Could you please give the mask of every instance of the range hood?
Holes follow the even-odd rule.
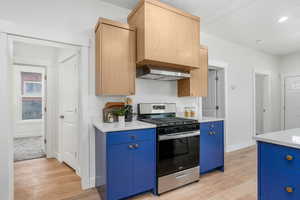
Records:
[[[138,68],[137,69],[136,74],[138,78],[155,80],[172,81],[189,78],[191,77],[191,74],[187,72],[182,71],[178,71],[166,69],[162,69],[154,66],[149,65],[145,65]]]

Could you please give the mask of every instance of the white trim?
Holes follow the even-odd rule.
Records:
[[[1,112],[0,119],[0,127],[1,131],[0,138],[0,178],[0,199],[10,200],[14,200],[14,190],[13,177],[14,179],[13,170],[13,133],[13,124],[11,112],[12,106],[11,104],[12,98],[10,82],[11,72],[9,60],[9,46],[8,42],[7,34],[3,33],[0,33],[0,100],[0,108]]]
[[[271,125],[271,115],[270,117],[272,106],[271,102],[272,94],[272,87],[271,83],[272,77],[271,72],[269,71],[258,69],[255,68],[253,71],[253,75],[252,80],[253,81],[252,86],[252,93],[253,91],[252,100],[252,133],[253,137],[256,136],[256,84],[256,75],[263,75],[267,77],[268,81],[268,92],[267,96],[268,100],[267,105],[268,105],[267,112],[267,118],[266,116],[267,124],[268,126],[264,128],[264,131],[268,131],[271,130],[270,123]]]
[[[281,114],[281,130],[284,130],[285,128],[285,79],[289,77],[299,77],[300,75],[300,74],[296,73],[298,74],[281,74],[281,110],[280,108]]]
[[[58,34],[54,31],[56,30],[52,30],[30,29],[24,28],[24,26],[16,24],[12,22],[3,20],[0,20],[0,32],[18,37],[23,37],[35,39],[52,42],[61,43],[68,45],[72,45],[89,47],[90,44],[88,35],[86,34],[77,34],[73,32],[62,31]]]
[[[31,38],[32,37],[21,36],[13,35],[13,34],[9,37],[15,42],[20,42],[28,44],[39,45],[58,48],[68,49],[76,51],[81,46],[74,44],[69,44],[61,42],[56,42],[47,40]]]
[[[229,149],[228,148],[229,140],[228,134],[229,132],[227,123],[228,115],[228,72],[229,64],[223,61],[217,60],[209,60],[208,65],[209,66],[223,69],[224,71],[224,80],[225,100],[225,109],[224,126],[224,134],[225,150]]]
[[[81,180],[81,185],[83,189],[87,189],[91,187],[90,176],[90,167],[91,162],[90,155],[90,135],[89,128],[91,121],[89,115],[89,71],[90,66],[89,57],[90,52],[88,47],[81,47],[79,74],[79,83],[80,81],[79,90],[80,94],[79,105],[79,133],[80,131],[79,138],[79,161]]]
[[[89,80],[89,48],[85,45],[78,47],[76,42],[72,43],[66,42],[63,44],[68,44],[77,46],[76,48],[79,48],[81,52],[81,61],[79,67],[80,73],[80,101],[79,108],[80,112],[79,116],[80,120],[79,125],[80,135],[79,142],[80,140],[79,149],[79,160],[81,180],[81,184],[83,189],[90,188],[90,173],[89,150],[90,146],[89,137],[88,127],[90,122],[88,114]],[[0,191],[0,195],[1,199],[6,199],[13,200],[13,178],[13,146],[12,137],[13,129],[8,126],[5,128],[3,128],[7,134],[1,134],[9,139],[1,140],[9,147],[3,152],[7,152],[8,148],[8,157],[2,160],[4,161],[3,165],[7,165],[8,160],[9,169],[5,173],[9,176],[6,180],[2,185],[7,185],[8,188],[2,187],[6,191],[3,191],[3,195],[7,195],[2,198]],[[6,78],[0,80],[1,84],[2,83],[0,87],[5,87],[10,82],[11,76],[7,76],[10,72],[10,64],[6,63],[6,56],[10,56],[13,50],[12,48],[8,49],[5,45],[1,44],[4,42],[9,42],[12,47],[12,40],[8,40],[6,33],[0,33],[0,41],[2,48],[0,46],[0,65],[3,65],[1,75],[6,75]],[[4,111],[9,108],[9,110],[5,116],[9,121],[11,123],[6,123],[6,125],[12,125],[12,120],[9,114],[12,108],[10,99],[8,102],[4,100],[10,96],[10,90],[3,89],[3,94],[6,98],[3,98],[4,104],[3,103]],[[55,44],[51,38],[45,41],[48,43]],[[63,40],[57,39],[58,43],[62,43]],[[14,59],[12,57],[8,60],[12,61]],[[35,37],[38,38],[46,38],[44,37]],[[7,51],[2,53],[1,50]],[[10,194],[6,194],[8,190]],[[52,155],[56,155],[53,152]],[[1,107],[2,110],[2,104]]]

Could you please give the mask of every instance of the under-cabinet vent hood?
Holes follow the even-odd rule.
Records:
[[[189,78],[191,77],[191,74],[187,72],[164,69],[163,69],[149,65],[147,65],[137,68],[137,76],[138,78],[156,80],[171,81]]]

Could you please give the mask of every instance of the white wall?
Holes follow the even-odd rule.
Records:
[[[280,90],[278,89],[280,86],[279,70],[278,65],[278,58],[244,46],[226,41],[204,33],[200,35],[202,43],[208,46],[209,50],[209,60],[222,60],[229,64],[228,71],[228,84],[229,88],[228,95],[228,113],[226,125],[228,126],[228,131],[226,139],[228,150],[233,150],[253,143],[252,137],[254,132],[253,127],[253,95],[253,75],[254,69],[259,69],[263,71],[267,71],[271,73],[271,89],[272,91],[271,112],[270,116],[272,116],[271,123],[271,130],[279,130],[280,126]]]
[[[280,72],[283,74],[289,75],[296,74],[300,74],[300,51],[284,56],[282,56],[280,60]]]
[[[38,38],[47,38],[48,40],[59,41],[66,43],[89,45],[89,40],[88,36],[94,28],[98,17],[105,17],[125,22],[126,21],[126,17],[129,11],[126,9],[119,8],[107,3],[102,2],[99,0],[53,0],[49,1],[29,0],[24,1],[14,0],[0,0],[0,30],[4,30],[13,33],[30,36]]]
[[[59,41],[81,43],[88,44],[88,39],[91,35],[90,63],[89,102],[90,117],[100,116],[102,108],[105,102],[111,99],[119,100],[119,97],[111,98],[95,97],[94,92],[94,45],[93,30],[98,17],[105,17],[123,22],[126,22],[127,14],[131,11],[95,0],[78,1],[66,0],[43,1],[33,0],[21,1],[11,0],[9,1],[1,2],[0,13],[0,28],[21,34],[25,34],[33,37],[44,38]],[[278,79],[278,62],[276,58],[272,56],[202,33],[201,38],[202,43],[209,46],[209,55],[210,59],[224,61],[229,63],[228,76],[229,86],[236,89],[229,89],[228,94],[229,113],[227,122],[228,130],[227,144],[233,149],[251,144],[252,140],[253,124],[252,119],[252,96],[252,75],[254,67],[269,70],[272,74],[272,116],[274,116],[272,120],[273,130],[279,129],[279,121],[279,101],[277,89],[279,84]],[[176,84],[166,82],[156,85],[160,82],[154,82],[141,80],[137,80],[137,94],[134,98],[135,103],[142,101],[171,101],[176,102],[182,105],[199,103],[196,98],[187,98],[177,99],[175,94],[176,88]],[[91,177],[95,179],[94,168],[94,147],[93,128],[90,124],[91,142],[91,152],[90,156],[91,166]],[[144,95],[146,91],[151,93],[147,96]],[[156,88],[160,88],[159,92]]]

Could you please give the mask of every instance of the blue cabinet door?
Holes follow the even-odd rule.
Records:
[[[298,149],[291,148],[278,145],[260,142],[258,144],[258,194],[259,200],[282,200],[286,199],[295,200],[300,200],[300,170],[300,150]],[[290,157],[288,160],[288,156]]]
[[[109,134],[107,140],[107,190],[107,200],[114,200],[126,198],[137,194],[155,189],[156,183],[156,138],[155,129],[146,129],[142,130],[128,131],[113,133]]]
[[[136,194],[137,193],[138,193],[150,190],[155,188],[156,170],[156,164],[155,153],[156,151],[155,144],[154,140],[147,140],[149,141],[144,141],[138,142],[135,144],[139,146],[134,150],[134,155],[133,176],[133,188]]]
[[[201,135],[200,136],[200,173],[204,173],[220,167],[224,167],[224,125],[223,121],[218,121],[220,122],[215,122],[201,123],[200,126]]]
[[[129,144],[120,144],[118,145],[112,145],[108,146],[107,155],[108,160],[107,161],[107,200],[113,200],[120,199],[132,195],[133,191],[133,175],[132,171],[133,167],[133,156],[134,150],[131,148],[129,148]]]

